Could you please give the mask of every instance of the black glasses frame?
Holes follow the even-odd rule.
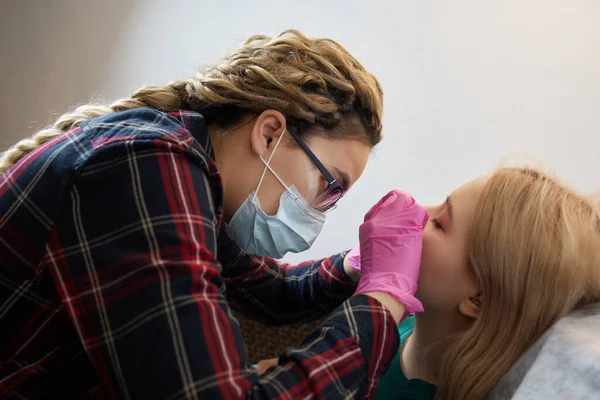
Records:
[[[320,161],[318,158],[300,137],[300,136],[288,127],[288,131],[312,161],[319,170],[326,180],[328,186],[325,190],[330,190],[333,192],[338,192],[339,190],[340,195],[340,199],[344,194],[344,189],[340,184]],[[335,206],[336,201],[331,206],[330,208]]]

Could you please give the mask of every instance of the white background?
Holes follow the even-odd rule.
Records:
[[[320,238],[310,252],[286,258],[293,261],[323,256],[354,246],[357,242],[357,228],[368,208],[392,187],[407,190],[423,203],[442,201],[449,191],[469,179],[487,172],[513,152],[531,153],[578,189],[590,192],[600,188],[600,0],[551,0],[355,1],[345,0],[263,1],[123,0],[102,1],[0,0],[0,149],[44,125],[71,106],[97,97],[110,100],[127,95],[143,84],[164,84],[189,74],[203,64],[215,61],[252,34],[263,33],[273,35],[286,28],[298,28],[310,36],[327,36],[340,42],[381,79],[385,92],[385,141],[374,153],[366,173],[330,217]]]

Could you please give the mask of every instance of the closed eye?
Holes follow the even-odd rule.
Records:
[[[437,229],[442,229],[442,227],[440,223],[438,222],[436,218],[433,218],[431,221],[432,225]]]

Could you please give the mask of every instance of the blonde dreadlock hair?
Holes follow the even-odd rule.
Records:
[[[182,109],[193,110],[202,113],[207,123],[227,127],[238,121],[247,113],[273,109],[285,114],[289,124],[296,126],[299,136],[314,126],[320,126],[325,134],[333,137],[363,140],[373,146],[381,140],[382,102],[383,93],[379,81],[340,45],[331,39],[310,39],[296,30],[288,30],[273,38],[261,35],[251,37],[239,48],[222,61],[187,79],[173,82],[165,86],[150,86],[139,89],[129,97],[119,100],[108,106],[84,105],[59,117],[53,125],[36,133],[31,137],[20,141],[0,156],[0,175],[37,147],[92,118],[116,112],[146,107],[169,113]],[[356,129],[357,124],[363,128],[364,132]]]

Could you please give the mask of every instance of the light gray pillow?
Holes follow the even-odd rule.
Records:
[[[507,374],[487,396],[487,400],[506,399],[520,400],[541,399],[600,399],[600,302],[571,313],[560,320],[515,364]]]

